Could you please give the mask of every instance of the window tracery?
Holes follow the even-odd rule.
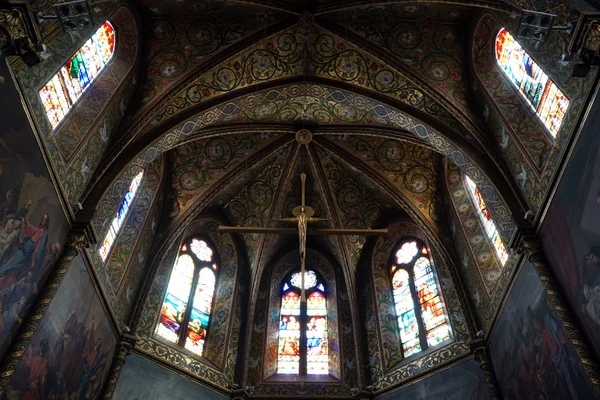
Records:
[[[140,170],[140,172],[133,178],[121,204],[118,210],[117,215],[113,220],[99,250],[100,256],[103,262],[106,262],[111,249],[115,242],[119,232],[125,220],[132,205],[144,175],[144,170]]]
[[[506,29],[502,27],[496,38],[496,57],[499,65],[509,79],[518,89],[525,98],[554,138],[557,134],[568,109],[569,101],[548,76]]]
[[[39,92],[46,113],[53,129],[57,126],[72,107],[99,74],[107,63],[111,60],[114,53],[115,43],[115,30],[107,20],[60,69]]]
[[[213,300],[216,284],[218,266],[213,248],[203,239],[195,237],[189,239],[181,246],[180,251],[171,275],[161,310],[159,322],[156,331],[158,335],[166,340],[181,346],[197,355],[202,355],[209,327]]]
[[[300,302],[301,272],[293,273],[285,279],[282,285],[282,299],[280,313],[278,359],[277,374],[302,375],[327,375],[329,371],[329,362],[328,353],[326,289],[324,284],[314,271],[309,270],[305,271],[306,306]],[[305,311],[301,307],[306,307]]]
[[[445,306],[441,296],[436,278],[430,262],[427,248],[420,240],[408,238],[401,241],[396,247],[390,272],[392,283],[394,305],[402,343],[402,351],[405,358],[451,339],[451,329],[449,324]]]
[[[485,231],[495,250],[497,256],[500,261],[502,266],[504,266],[509,256],[505,246],[500,236],[497,228],[491,216],[491,214],[484,201],[481,193],[474,182],[470,179],[468,175],[465,175],[465,179],[472,200],[476,205],[476,209]]]

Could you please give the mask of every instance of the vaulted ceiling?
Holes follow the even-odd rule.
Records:
[[[129,175],[165,153],[167,158],[167,204],[162,232],[163,237],[172,237],[201,213],[213,209],[239,226],[280,226],[273,219],[286,217],[300,201],[300,173],[308,174],[307,201],[324,220],[320,227],[373,228],[387,226],[393,220],[412,219],[444,247],[448,242],[442,211],[440,167],[445,156],[471,175],[484,192],[488,202],[519,219],[524,204],[493,145],[480,111],[472,100],[469,62],[470,22],[481,10],[512,11],[511,6],[501,1],[468,2],[464,1],[397,2],[370,6],[363,2],[316,1],[222,1],[138,0],[145,28],[142,74],[139,89],[116,139],[115,148],[96,172],[95,182],[81,198],[93,206],[116,176]],[[296,236],[244,234],[249,265],[256,277],[280,248],[296,243]],[[329,251],[349,274],[356,268],[365,241],[363,237],[323,237],[313,241]],[[298,141],[295,134],[303,128],[312,133],[309,141]]]

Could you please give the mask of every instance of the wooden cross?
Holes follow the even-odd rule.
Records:
[[[271,228],[261,227],[219,226],[218,231],[224,233],[260,233],[283,234],[299,234],[299,245],[301,264],[301,303],[306,303],[304,283],[306,252],[306,242],[307,234],[316,235],[358,235],[379,236],[388,235],[388,229],[320,229],[308,230],[308,224],[326,220],[323,218],[314,217],[315,212],[312,207],[305,205],[305,190],[306,174],[302,173],[301,176],[302,187],[301,200],[301,205],[294,208],[292,212],[293,217],[273,220],[297,224],[297,228]]]

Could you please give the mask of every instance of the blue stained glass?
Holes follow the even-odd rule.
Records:
[[[324,286],[323,284],[319,284],[318,287],[318,289],[324,292],[325,291]]]
[[[142,169],[133,179],[125,196],[118,210],[117,215],[113,220],[100,248],[99,249],[99,253],[102,261],[106,261],[111,248],[114,244],[120,229],[126,217],[127,213],[140,185],[144,172]]]
[[[286,283],[285,282],[283,289],[283,291],[287,291],[289,289],[289,285]]]

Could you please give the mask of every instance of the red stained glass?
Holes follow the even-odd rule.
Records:
[[[480,192],[475,183],[465,174],[465,178],[471,197],[475,203],[477,211],[486,233],[492,244],[500,261],[503,267],[508,259],[509,255],[503,243],[495,224]]]
[[[107,20],[83,45],[68,62],[62,66],[60,70],[39,92],[51,126],[55,128],[73,105],[98,75],[106,64],[110,61],[113,55],[115,46],[115,30]]]
[[[540,67],[504,27],[498,34],[496,41],[496,55],[498,63],[509,79],[518,89],[520,93],[524,96],[554,138],[557,134],[568,109],[569,101]]]

